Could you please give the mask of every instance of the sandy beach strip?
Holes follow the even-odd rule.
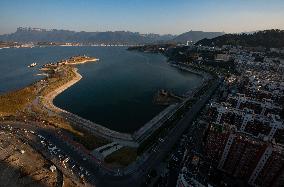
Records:
[[[63,85],[52,91],[45,96],[44,97],[44,105],[48,106],[48,108],[51,108],[57,110],[55,111],[67,112],[60,108],[56,107],[53,103],[54,98],[61,93],[67,89],[75,84],[82,79],[82,76],[78,73],[78,69],[74,67],[73,72],[75,75],[72,80],[71,80]]]
[[[93,59],[90,59],[78,62],[71,63],[67,63],[71,65],[83,64],[89,62],[95,62],[100,60],[96,58]]]
[[[96,128],[97,133],[101,135],[100,136],[104,137],[113,141],[119,141],[124,144],[126,145],[133,146],[137,146],[135,142],[133,142],[133,139],[131,135],[126,133],[122,133],[115,131],[114,131],[103,126],[92,122],[83,118],[58,107],[55,106],[53,102],[54,98],[67,89],[82,79],[82,76],[78,73],[78,69],[74,68],[72,71],[76,74],[75,75],[72,80],[69,81],[63,85],[52,91],[43,97],[42,103],[43,107],[50,111],[57,113],[63,113],[70,116],[70,117],[75,118],[79,121],[85,120],[84,121],[84,125],[91,127],[95,130]]]

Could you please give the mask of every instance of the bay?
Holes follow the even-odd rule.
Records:
[[[157,54],[142,53],[131,51],[127,51],[125,47],[45,47],[47,48],[17,49],[4,49],[0,50],[0,93],[18,89],[32,83],[42,77],[34,75],[38,73],[37,68],[27,68],[27,66],[33,62],[37,62],[40,66],[49,62],[53,62],[76,55],[86,55],[99,58],[101,60],[97,63],[89,63],[78,65],[79,72],[83,77],[80,81],[65,91],[55,98],[54,103],[57,106],[108,128],[121,132],[132,133],[154,117],[166,107],[155,105],[153,99],[154,94],[160,89],[170,90],[177,94],[181,95],[187,91],[194,89],[202,83],[202,78],[198,75],[176,69],[168,64],[164,56]]]

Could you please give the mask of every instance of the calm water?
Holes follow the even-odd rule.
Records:
[[[55,105],[90,120],[114,130],[131,133],[136,130],[165,108],[152,104],[153,96],[157,90],[161,88],[171,90],[178,94],[182,94],[188,90],[196,88],[202,81],[200,77],[196,75],[181,71],[170,66],[166,62],[166,58],[161,55],[132,52],[128,51],[121,47],[49,47],[47,48],[19,49],[4,49],[0,50],[0,93],[19,88],[27,85],[40,78],[34,75],[38,70],[25,67],[35,61],[41,64],[66,58],[74,55],[83,54],[100,58],[99,63],[89,63],[78,66],[80,74],[82,74],[83,79],[73,86],[58,96],[54,101]]]

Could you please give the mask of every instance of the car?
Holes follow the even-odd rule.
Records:
[[[152,151],[155,152],[157,151],[157,146],[153,146]]]
[[[87,171],[85,171],[85,175],[88,176],[90,176],[90,173]]]
[[[45,140],[44,142],[42,139],[41,144],[45,146],[46,146]]]
[[[71,159],[68,157],[64,159],[63,162],[66,163]]]
[[[173,160],[177,162],[178,161],[180,160],[176,157],[174,156],[173,155],[172,160]]]
[[[42,135],[38,134],[38,137],[41,139],[45,140],[45,139]]]
[[[60,161],[63,161],[63,157],[64,159],[63,155],[59,154],[58,157]]]
[[[148,185],[150,184],[152,179],[150,175],[148,174],[145,181],[145,184]]]
[[[49,144],[48,148],[52,153],[57,154],[58,151],[61,151],[55,146],[50,146]]]

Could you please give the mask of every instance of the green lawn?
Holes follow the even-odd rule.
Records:
[[[36,87],[33,85],[22,89],[4,94],[5,95],[0,95],[0,116],[13,115],[17,112],[23,110],[27,104],[31,102],[36,96]]]
[[[115,152],[110,155],[109,155],[105,158],[105,162],[111,165],[122,166],[127,166],[136,160],[137,156],[137,150],[134,148],[126,147],[124,147],[119,150]]]

